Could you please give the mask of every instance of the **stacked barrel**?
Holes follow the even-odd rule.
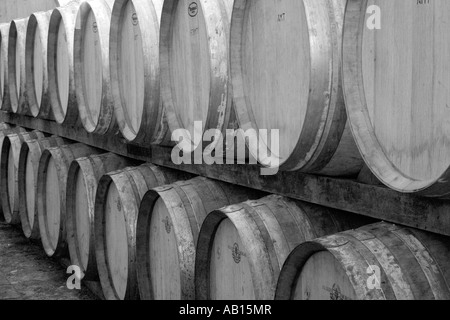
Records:
[[[368,9],[369,2],[352,0],[275,1],[225,0],[78,0],[0,25],[0,107],[3,112],[82,130],[93,137],[119,136],[127,143],[144,147],[154,145],[173,146],[172,138],[223,161],[223,151],[235,151],[241,142],[246,146],[245,160],[270,169],[346,178],[370,175],[369,183],[381,183],[399,192],[446,199],[449,194],[449,144],[450,40],[447,35],[449,4],[443,0],[420,6],[417,1],[370,1],[385,13],[380,29]],[[374,221],[361,216],[200,177],[127,158],[77,142],[76,135],[66,138],[7,124],[0,124],[0,201],[3,220],[10,225],[20,225],[26,238],[40,242],[48,256],[67,259],[80,268],[82,280],[99,282],[105,299],[301,299],[363,300],[368,299],[450,299],[450,239],[423,231]],[[207,147],[193,138],[195,134],[205,135],[212,144]],[[420,16],[422,32],[414,32],[413,16]],[[229,129],[236,129],[231,140],[227,136]],[[266,129],[271,136],[257,135]],[[229,161],[242,160],[236,154]]]

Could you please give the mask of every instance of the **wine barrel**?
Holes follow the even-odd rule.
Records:
[[[381,29],[369,30],[377,27],[377,17],[369,7],[369,1],[349,1],[345,18],[343,45],[343,67],[345,96],[348,116],[356,142],[367,165],[378,179],[394,190],[405,193],[413,193],[423,196],[448,198],[450,194],[450,150],[448,130],[450,99],[447,94],[449,82],[447,71],[450,67],[450,61],[442,57],[447,57],[450,40],[447,36],[447,30],[450,23],[446,17],[450,9],[450,2],[438,1],[429,2],[408,0],[391,2],[371,1],[370,5],[376,5],[383,13]],[[418,25],[422,31],[416,32]]]
[[[146,164],[136,168],[129,168],[103,176],[98,184],[95,202],[95,251],[99,276],[105,298],[109,300],[133,300],[139,298],[136,271],[136,226],[141,199],[149,189],[176,181],[184,175],[156,167],[150,164]]]
[[[43,151],[49,148],[56,147],[66,144],[68,144],[65,140],[59,137],[48,137],[50,138],[37,139],[29,141],[24,141],[20,150],[18,169],[18,181],[19,203],[19,211],[23,233],[27,239],[31,239],[36,240],[40,239],[37,205],[37,184],[39,162]]]
[[[5,137],[10,134],[12,134],[21,132],[25,132],[27,131],[23,128],[19,127],[12,127],[2,130],[0,130],[0,180],[1,182],[1,167],[3,166],[1,163],[2,161],[1,152]],[[3,215],[3,207],[1,199],[2,199],[1,193],[3,188],[1,189],[0,190],[0,217],[1,221],[5,221],[5,217]]]
[[[110,37],[110,62],[111,82],[116,120],[123,135],[128,142],[143,143],[150,143],[155,139],[161,117],[160,98],[159,45],[159,25],[163,0],[116,0],[112,11]]]
[[[0,183],[1,183],[2,187],[0,191],[3,213],[6,223],[11,224],[20,224],[19,203],[18,174],[19,157],[22,145],[24,142],[36,139],[44,138],[43,132],[33,131],[34,132],[15,133],[5,136],[1,149]]]
[[[10,23],[4,23],[0,25],[0,110],[9,111],[10,105],[9,98],[9,94],[5,94],[9,91],[8,82],[8,73],[7,75],[8,67],[8,47],[9,33]]]
[[[26,89],[28,101],[29,112],[34,117],[50,120],[54,120],[50,104],[47,63],[47,56],[48,34],[50,19],[52,11],[38,12],[31,15],[28,21],[25,48],[25,63]]]
[[[48,40],[47,54],[48,58],[47,64],[48,72],[48,82],[51,105],[53,113],[57,123],[62,124],[75,124],[78,119],[78,110],[76,98],[76,89],[74,77],[74,38],[76,18],[78,11],[80,5],[78,1],[73,1],[63,7],[56,8],[52,13],[50,18]]]
[[[450,300],[449,282],[450,278],[450,243],[447,238],[422,231],[393,225],[385,223],[379,223],[354,230],[333,235],[302,244],[293,251],[286,261],[279,278],[276,295],[276,299],[321,300]]]
[[[110,153],[102,155],[94,155],[90,157],[81,158],[73,161],[69,169],[67,181],[67,197],[66,201],[67,205],[67,239],[70,257],[72,265],[77,265],[81,270],[83,279],[88,280],[98,280],[98,275],[95,255],[94,222],[95,197],[98,183],[102,176],[110,172],[116,171],[120,169],[139,164],[135,161]]]
[[[114,107],[111,89],[110,79],[109,56],[109,39],[112,3],[103,0],[97,1],[91,1],[82,3],[78,12],[75,34],[75,51],[74,53],[76,94],[78,105],[80,119],[85,129],[90,133],[106,134],[109,131],[114,129],[115,120],[114,115]]]
[[[196,178],[189,181],[183,181],[167,186],[156,188],[148,192],[143,199],[140,209],[137,227],[137,263],[139,289],[141,299],[152,300],[195,300],[195,290],[194,283],[196,246],[201,226],[208,213],[221,207],[259,197],[259,193],[204,178]]]
[[[278,196],[269,196],[262,199],[230,206],[213,212],[206,218],[201,229],[197,246],[195,285],[197,299],[229,300],[270,300],[274,299],[277,280],[284,262],[292,250],[301,243],[322,236],[364,225],[368,220],[347,213],[293,200]]]
[[[52,148],[43,151],[41,158],[39,162],[37,184],[37,199],[38,219],[40,235],[43,247],[48,256],[60,257],[67,255],[66,218],[66,200],[67,178],[69,168],[72,162],[78,158],[100,153],[100,151],[80,143]]]
[[[12,21],[9,31],[8,54],[8,77],[11,108],[14,113],[23,114],[27,114],[28,108],[25,95],[26,91],[25,86],[26,82],[25,71],[25,47],[26,31],[28,22],[28,18],[17,20]]]
[[[234,0],[204,1],[180,0],[176,1],[164,1],[161,20],[160,62],[161,66],[161,94],[169,127],[172,132],[180,128],[188,130],[192,135],[194,131],[194,122],[202,121],[204,131],[211,129],[216,129],[223,134],[228,127],[232,98],[231,85],[229,77],[229,48],[231,15]],[[187,135],[185,138],[187,142],[192,142]]]
[[[276,166],[279,162],[279,169],[285,171],[300,170],[304,172],[335,176],[357,175],[363,163],[348,127],[342,89],[341,64],[341,45],[345,0],[331,0],[306,1],[284,0],[275,2],[235,0],[231,28],[231,69],[234,101],[240,126],[245,132],[264,129],[269,130],[269,135],[279,132],[279,139],[260,136],[261,149],[257,143],[248,143],[250,154],[263,165],[269,167]]]

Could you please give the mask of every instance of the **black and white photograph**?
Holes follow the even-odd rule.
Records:
[[[353,301],[350,307],[367,300],[450,300],[450,0],[0,0],[0,302],[36,300],[41,301],[157,300],[148,306],[170,318],[277,317],[307,308],[311,301]]]

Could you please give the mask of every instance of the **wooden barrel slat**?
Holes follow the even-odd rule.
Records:
[[[1,149],[1,164],[0,181],[2,185],[1,192],[3,211],[6,222],[10,224],[20,224],[20,215],[19,211],[20,207],[19,200],[19,196],[18,179],[19,181],[18,171],[20,152],[23,142],[30,141],[36,139],[40,139],[45,137],[42,132],[33,131],[33,132],[14,133],[5,137]]]
[[[136,250],[136,227],[141,199],[149,189],[182,179],[187,175],[175,171],[159,168],[151,164],[146,164],[139,167],[129,168],[104,175],[99,181],[95,200],[95,251],[99,276],[105,298],[112,300],[135,299],[139,298],[137,283],[136,268],[137,259]]]
[[[38,219],[37,200],[38,170],[40,158],[43,151],[49,148],[60,146],[67,143],[64,139],[57,137],[48,137],[50,138],[37,139],[29,141],[24,141],[20,150],[18,170],[19,210],[22,228],[24,234],[26,238],[36,240],[40,239]]]
[[[8,54],[8,80],[11,108],[14,113],[28,115],[28,108],[25,84],[26,86],[25,63],[25,49],[26,33],[28,21],[28,17],[24,19],[16,20],[12,21],[9,31]]]
[[[450,242],[444,237],[413,229],[389,224],[383,222],[325,237],[301,244],[290,255],[284,265],[279,278],[276,295],[276,299],[323,300],[450,300],[449,275],[448,271],[450,252]],[[378,276],[377,269],[381,272]]]
[[[231,25],[231,70],[234,102],[236,106],[236,114],[241,128],[246,131],[262,129],[279,130],[279,139],[270,140],[260,137],[263,147],[271,151],[273,155],[261,153],[257,144],[248,143],[251,155],[265,166],[272,167],[279,162],[280,169],[290,171],[299,170],[309,173],[317,173],[334,176],[355,175],[360,171],[363,163],[348,126],[341,84],[341,44],[344,10],[346,0],[333,0],[305,1],[285,0],[276,2],[267,2],[244,0],[235,0]]]
[[[110,130],[115,130],[114,107],[111,89],[111,83],[109,61],[109,39],[112,3],[112,1],[109,5],[107,1],[102,0],[100,1],[87,1],[81,4],[77,17],[77,21],[75,31],[75,50],[74,54],[75,64],[75,75],[76,93],[78,104],[80,119],[85,129],[91,133],[105,134]]]
[[[335,232],[345,226],[352,228],[363,225],[367,220],[342,212],[273,195],[254,201],[249,201],[217,210],[210,213],[203,223],[198,240],[195,270],[195,286],[197,299],[270,300],[274,298],[278,277],[286,259],[294,248],[302,243],[327,234]]]
[[[26,86],[27,95],[30,114],[34,117],[50,120],[54,120],[54,118],[50,104],[48,76],[47,61],[48,33],[52,11],[45,12],[37,12],[31,15],[28,21],[25,49],[25,64]]]
[[[47,149],[43,151],[39,162],[38,175],[38,191],[37,196],[39,228],[42,244],[47,255],[58,257],[66,255],[68,250],[67,243],[67,230],[66,226],[67,210],[66,202],[67,178],[70,165],[75,159],[101,153],[98,149],[93,148],[80,143],[73,144]]]
[[[76,89],[74,75],[74,38],[77,13],[80,5],[79,1],[73,1],[63,7],[56,8],[51,14],[49,26],[47,54],[48,58],[47,64],[48,72],[49,91],[52,110],[56,121],[60,124],[75,124],[78,119],[78,110],[76,96]]]
[[[110,37],[110,63],[111,81],[116,120],[122,133],[126,140],[137,143],[152,143],[161,121],[160,94],[159,49],[159,26],[163,0],[116,0],[112,11]]]
[[[76,159],[71,165],[69,169],[67,181],[67,239],[71,263],[80,267],[83,279],[88,280],[98,280],[98,274],[95,253],[95,223],[94,214],[97,185],[102,176],[110,172],[116,171],[139,163],[136,161],[121,157],[111,153],[101,155],[95,155],[85,158]]]
[[[178,129],[186,129],[193,135],[195,122],[202,121],[204,131],[211,129],[216,129],[223,134],[228,127],[232,102],[231,84],[229,77],[229,46],[231,13],[234,0],[200,1],[177,0],[164,2],[161,20],[160,62],[161,66],[161,94],[169,127],[172,132]],[[191,142],[188,136],[186,138],[187,142]]]
[[[258,198],[260,193],[204,178],[196,178],[188,181],[181,181],[174,184],[153,189],[146,194],[141,203],[137,227],[137,239],[136,248],[137,252],[139,289],[141,299],[154,299],[158,300],[177,299],[195,299],[194,283],[196,246],[201,226],[209,212],[232,203],[241,202],[251,198]]]
[[[404,193],[414,193],[424,196],[448,198],[450,194],[449,171],[450,164],[449,157],[450,153],[447,124],[450,118],[447,105],[449,105],[448,88],[450,80],[446,71],[450,65],[444,57],[448,55],[450,41],[447,36],[449,3],[445,1],[419,2],[413,0],[392,2],[378,1],[356,1],[352,0],[347,3],[344,27],[343,50],[343,83],[348,117],[355,140],[367,166],[379,180],[392,189]],[[367,9],[374,5],[383,13],[381,29],[368,29],[372,22],[372,11]],[[414,32],[419,22],[424,31],[418,33]]]

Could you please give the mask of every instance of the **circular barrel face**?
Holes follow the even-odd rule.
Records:
[[[28,153],[26,162],[25,171],[25,198],[28,217],[28,221],[31,228],[34,224],[35,210],[35,189],[36,185],[34,169],[31,157]]]
[[[111,184],[108,191],[105,208],[105,231],[106,257],[109,276],[112,281],[111,285],[112,285],[117,295],[120,299],[124,299],[126,292],[128,273],[128,243],[126,223],[124,217],[125,213],[123,209],[123,205],[119,195],[119,193],[115,184]]]
[[[58,29],[57,42],[56,62],[57,84],[59,101],[64,115],[66,113],[68,105],[69,93],[69,56],[67,40],[66,30],[63,19],[61,19]]]
[[[43,71],[44,73],[43,67],[42,54],[43,50],[40,31],[39,27],[36,27],[34,39],[33,58],[33,70],[34,88],[36,97],[36,101],[39,107],[41,102],[42,97],[43,85]]]
[[[450,2],[445,0],[425,1],[408,0],[404,1],[373,0],[368,2],[367,6],[377,5],[381,10],[381,29],[369,28],[377,11],[368,10],[365,17],[366,23],[363,30],[362,59],[362,71],[365,99],[369,119],[368,123],[389,162],[406,177],[415,180],[436,180],[448,169],[450,154],[450,63],[448,59],[450,52],[450,39],[447,34],[450,27]],[[372,153],[365,156],[373,157]]]
[[[240,89],[243,93],[247,110],[254,118],[255,123],[250,126],[255,129],[279,130],[279,153],[280,161],[284,162],[293,152],[298,142],[303,128],[307,110],[310,87],[310,49],[309,30],[303,1],[291,0],[272,0],[268,1],[247,1],[241,34],[240,57],[239,73],[242,80]],[[263,136],[259,138],[276,154],[276,148],[275,144]],[[244,128],[250,124],[241,123]],[[328,17],[326,12],[323,17]]]
[[[76,244],[78,252],[77,253],[81,266],[82,270],[86,270],[88,264],[90,240],[90,231],[89,202],[86,185],[82,170],[79,168],[76,179],[75,192],[75,199],[74,203],[75,207],[74,214],[75,214],[76,234]]]
[[[59,234],[60,228],[60,215],[61,209],[60,190],[58,174],[56,165],[55,161],[52,156],[49,160],[47,167],[45,190],[46,211],[45,214],[47,215],[46,224],[47,230],[46,234],[48,238],[48,242],[53,250],[56,250],[58,243]]]
[[[119,72],[118,76],[119,78],[121,98],[125,119],[130,130],[137,134],[141,125],[144,103],[144,85],[145,81],[144,72],[144,62],[142,36],[139,26],[139,19],[132,1],[128,1],[124,9],[120,20],[119,47]]]
[[[202,121],[205,126],[209,107],[211,72],[210,60],[215,58],[210,56],[210,51],[206,26],[205,16],[202,10],[202,6],[199,1],[185,0],[179,0],[171,18],[171,33],[169,43],[169,58],[170,78],[172,93],[173,104],[180,121],[180,125],[187,129],[192,133],[194,128],[194,121]]]
[[[213,246],[211,251],[210,270],[210,291],[212,300],[255,300],[255,295],[251,271],[247,253],[243,251],[244,247],[238,231],[230,219],[225,219],[219,226],[214,238]]]
[[[14,162],[14,158],[12,144],[9,150],[8,161],[8,171],[7,175],[8,179],[8,185],[9,205],[12,215],[12,210],[14,209],[15,201],[14,194],[15,196],[15,186],[16,168]]]
[[[330,252],[324,251],[316,253],[310,257],[302,269],[295,288],[294,299],[299,300],[356,300],[356,294],[346,272],[341,265]]]
[[[173,224],[166,206],[163,200],[160,197],[156,202],[153,209],[150,226],[149,252],[148,252],[152,290],[154,300],[177,300],[181,299],[180,263],[178,257],[178,251],[177,240],[173,228]]]
[[[97,125],[100,112],[102,96],[102,80],[103,72],[102,49],[100,41],[99,31],[93,10],[90,10],[84,26],[84,31],[82,47],[82,66],[84,99],[90,120],[94,126]]]

